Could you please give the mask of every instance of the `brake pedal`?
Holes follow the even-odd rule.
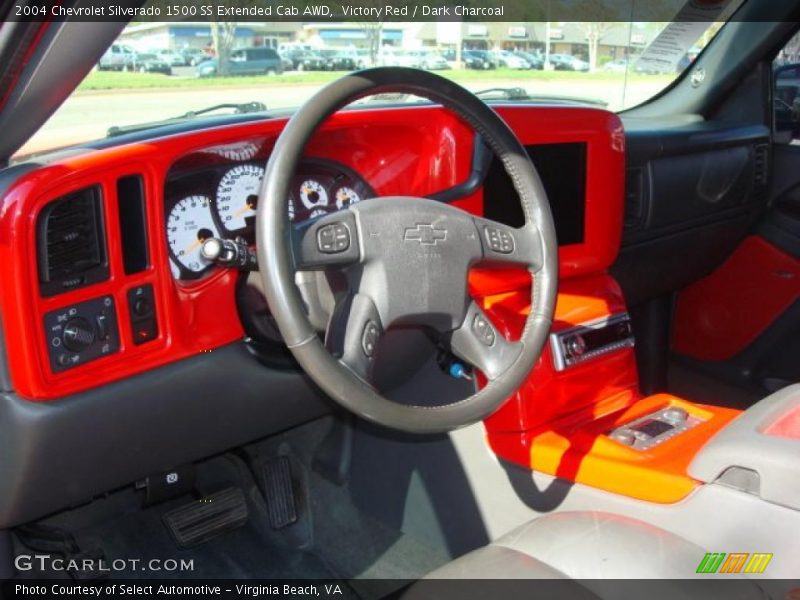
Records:
[[[222,534],[238,528],[245,524],[248,519],[248,510],[244,494],[241,489],[231,487],[205,497],[199,500],[172,510],[163,515],[163,521],[179,547],[184,548],[190,548],[206,542]]]
[[[290,460],[288,456],[277,456],[265,462],[262,473],[263,481],[263,487],[270,524],[273,529],[278,530],[294,523],[298,520],[298,514],[293,485]]]

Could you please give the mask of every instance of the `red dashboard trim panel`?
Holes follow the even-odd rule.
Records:
[[[233,291],[238,274],[219,270],[195,282],[177,282],[171,276],[164,232],[164,181],[171,167],[183,156],[212,146],[252,139],[271,144],[285,123],[283,118],[206,130],[70,156],[20,176],[0,203],[0,301],[11,379],[18,395],[35,400],[57,399],[131,376],[203,352],[208,352],[242,337]],[[335,159],[360,173],[379,195],[427,195],[466,181],[471,167],[473,134],[465,124],[438,106],[346,111],[331,118],[309,146],[305,154]],[[588,144],[586,224],[583,244],[560,248],[562,278],[604,271],[615,259],[621,233],[624,187],[624,140],[622,126],[616,115],[592,108],[497,107],[525,145],[577,141]],[[102,186],[110,277],[107,281],[45,299],[39,295],[36,259],[36,219],[47,202],[93,184]],[[54,375],[50,370],[43,321],[47,312],[109,294],[114,297],[120,332],[120,352]],[[140,174],[145,186],[150,268],[136,275],[124,275],[116,201],[116,181],[121,177]],[[125,297],[128,289],[148,283],[154,285],[159,338],[139,346],[133,345]],[[514,278],[527,277],[523,272],[512,275],[484,273],[470,284],[483,295],[517,287]],[[458,202],[464,208],[480,214],[482,208],[481,192]]]

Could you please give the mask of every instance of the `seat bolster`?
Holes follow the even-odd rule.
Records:
[[[424,579],[568,579],[566,575],[552,568],[540,561],[526,554],[504,546],[489,545],[471,552],[447,564],[427,575]]]
[[[609,513],[587,512],[562,512],[540,517],[516,529],[499,539],[495,544],[526,554],[573,578],[582,579],[610,578],[615,579],[641,578],[646,579],[684,579],[693,577],[707,550],[683,538],[660,528],[635,519]]]

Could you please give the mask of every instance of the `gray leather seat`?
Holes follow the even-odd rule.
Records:
[[[695,577],[697,568],[706,553],[705,549],[679,536],[639,520],[602,512],[563,512],[540,517],[514,530],[491,544],[459,558],[427,575],[412,592],[422,592],[425,597],[445,597],[439,594],[423,593],[427,586],[436,585],[430,580],[449,579],[580,579],[570,591],[569,598],[615,598],[620,591],[609,583],[600,580],[645,579],[676,580],[659,584],[660,593],[669,588],[676,598],[705,598],[703,587],[688,586],[686,580]],[[727,593],[730,598],[763,598],[763,592],[755,585],[747,581],[741,581]],[[428,592],[437,588],[428,586]]]

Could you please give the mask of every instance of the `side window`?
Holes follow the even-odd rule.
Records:
[[[775,141],[781,143],[797,143],[796,140],[800,140],[800,33],[796,33],[783,49],[779,52],[773,64],[773,93]]]
[[[278,54],[277,53],[274,49],[265,49],[264,52],[265,58],[273,60],[279,58]]]
[[[253,49],[248,51],[248,60],[254,61],[266,59],[266,53],[264,49]]]
[[[233,62],[243,62],[245,59],[245,55],[243,51],[233,51],[230,56],[230,60]]]
[[[114,54],[119,54],[121,51],[121,49],[117,46],[112,44],[111,51]]]

